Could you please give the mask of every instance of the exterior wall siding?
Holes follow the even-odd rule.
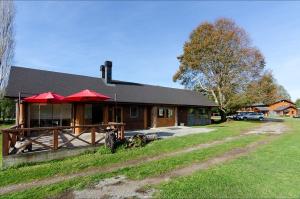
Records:
[[[131,130],[140,129],[144,129],[144,119],[147,119],[145,118],[144,117],[144,106],[128,105],[124,106],[122,106],[123,108],[123,122],[126,123],[125,128],[126,130],[131,129]],[[137,117],[132,118],[130,115],[130,107],[135,107],[139,110],[138,111]]]
[[[125,130],[136,130],[150,128],[173,126],[182,125],[182,124],[186,126],[190,125],[206,125],[211,123],[210,117],[210,113],[209,108],[200,108],[205,110],[205,114],[200,116],[199,117],[188,113],[190,108],[191,107],[179,106],[153,105],[127,104],[120,104],[116,105],[112,104],[103,104],[101,109],[97,109],[97,113],[93,114],[93,118],[96,115],[100,117],[101,115],[101,121],[98,123],[119,122],[125,122]],[[88,107],[83,103],[77,103],[73,105],[73,111],[71,121],[71,125],[80,125],[91,124],[85,118],[85,107]],[[137,112],[136,116],[131,115],[131,108],[136,108]],[[164,116],[160,116],[158,115],[160,107],[164,109]],[[79,133],[81,129],[76,129],[75,134]],[[117,117],[119,121],[115,121]],[[172,111],[172,114],[169,112]]]

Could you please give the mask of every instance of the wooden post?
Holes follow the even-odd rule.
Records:
[[[108,124],[109,120],[108,122],[109,118],[108,119],[109,112],[108,114],[109,110],[108,107],[109,109],[108,105],[106,105],[104,106],[103,115],[103,120],[104,124]]]
[[[84,104],[82,103],[78,103],[77,105],[76,103],[75,110],[76,108],[75,112],[76,116],[75,114],[75,126],[80,126],[84,125]],[[76,128],[75,131],[75,135],[79,135],[82,131],[84,129],[80,128]]]
[[[148,128],[147,127],[148,122],[147,113],[147,106],[145,106],[144,109],[144,129]]]
[[[19,104],[20,103],[16,102],[16,107],[15,111],[16,117],[16,121],[15,121],[17,126],[18,124],[19,126]]]
[[[57,150],[58,148],[58,130],[53,130],[53,150]]]
[[[9,133],[2,131],[2,155],[4,156],[8,156],[9,154]]]
[[[158,127],[157,126],[157,113],[158,109],[157,106],[153,106],[152,109],[151,117],[153,117],[151,119],[153,129],[154,128]]]
[[[95,145],[96,137],[96,133],[95,128],[92,128],[91,131],[91,143],[94,147]]]
[[[123,140],[125,136],[124,135],[124,124],[121,125],[120,135],[120,139]]]
[[[19,124],[22,124],[21,128],[24,128],[25,126],[25,108],[26,110],[25,105],[24,103],[20,103],[19,118]]]
[[[16,134],[12,134],[11,137],[10,147],[14,147],[16,143],[17,138]]]
[[[175,120],[175,124],[173,125],[178,126],[178,108],[176,105],[174,112]]]

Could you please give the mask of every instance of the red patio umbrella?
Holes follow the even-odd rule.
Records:
[[[47,93],[43,93],[29,97],[25,98],[24,99],[25,102],[34,103],[60,103],[64,102],[64,97],[55,93],[51,92],[45,92]]]
[[[30,103],[41,103],[52,104],[52,118],[51,122],[52,122],[51,126],[53,126],[53,104],[62,103],[64,102],[64,97],[55,93],[51,92],[45,92],[47,93],[43,93],[35,95],[30,97],[24,98],[24,101]],[[40,125],[40,116],[41,112],[40,107],[41,109],[41,104],[39,104],[39,127]]]
[[[86,89],[79,92],[68,96],[64,98],[64,101],[71,102],[85,102],[100,101],[104,101],[109,99],[111,98],[107,96],[88,89]]]

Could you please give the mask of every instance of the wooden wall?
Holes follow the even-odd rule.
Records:
[[[181,125],[179,124],[184,123],[184,125],[187,125],[188,112],[188,108],[186,107],[178,107],[178,124]]]
[[[287,101],[281,101],[276,103],[275,103],[269,106],[269,110],[271,111],[277,109],[278,107],[285,106],[295,106],[295,105]]]
[[[124,105],[123,108],[123,122],[125,122],[126,123],[125,128],[126,130],[131,129],[144,129],[145,124],[144,123],[146,118],[144,118],[144,111],[145,107],[144,106],[128,105]],[[138,109],[138,116],[135,118],[131,118],[130,115],[130,107],[137,107]]]
[[[283,100],[283,101],[278,102],[273,104],[269,106],[270,111],[273,111],[279,107],[286,106],[292,106],[286,110],[282,111],[276,111],[277,114],[282,116],[285,115],[289,116],[293,117],[291,116],[296,116],[298,115],[298,111],[294,104],[288,101]]]
[[[27,105],[26,103],[19,103],[21,104],[16,103],[16,125],[24,124],[21,126],[23,127],[27,127],[27,120],[26,122],[27,111],[26,111],[28,106]]]

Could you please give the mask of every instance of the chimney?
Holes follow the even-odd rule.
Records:
[[[106,83],[108,84],[111,83],[112,79],[112,62],[110,61],[105,61],[104,65],[101,66],[102,78],[104,78]]]
[[[101,78],[105,79],[105,67],[106,66],[102,65],[101,64],[100,69],[102,77]]]

